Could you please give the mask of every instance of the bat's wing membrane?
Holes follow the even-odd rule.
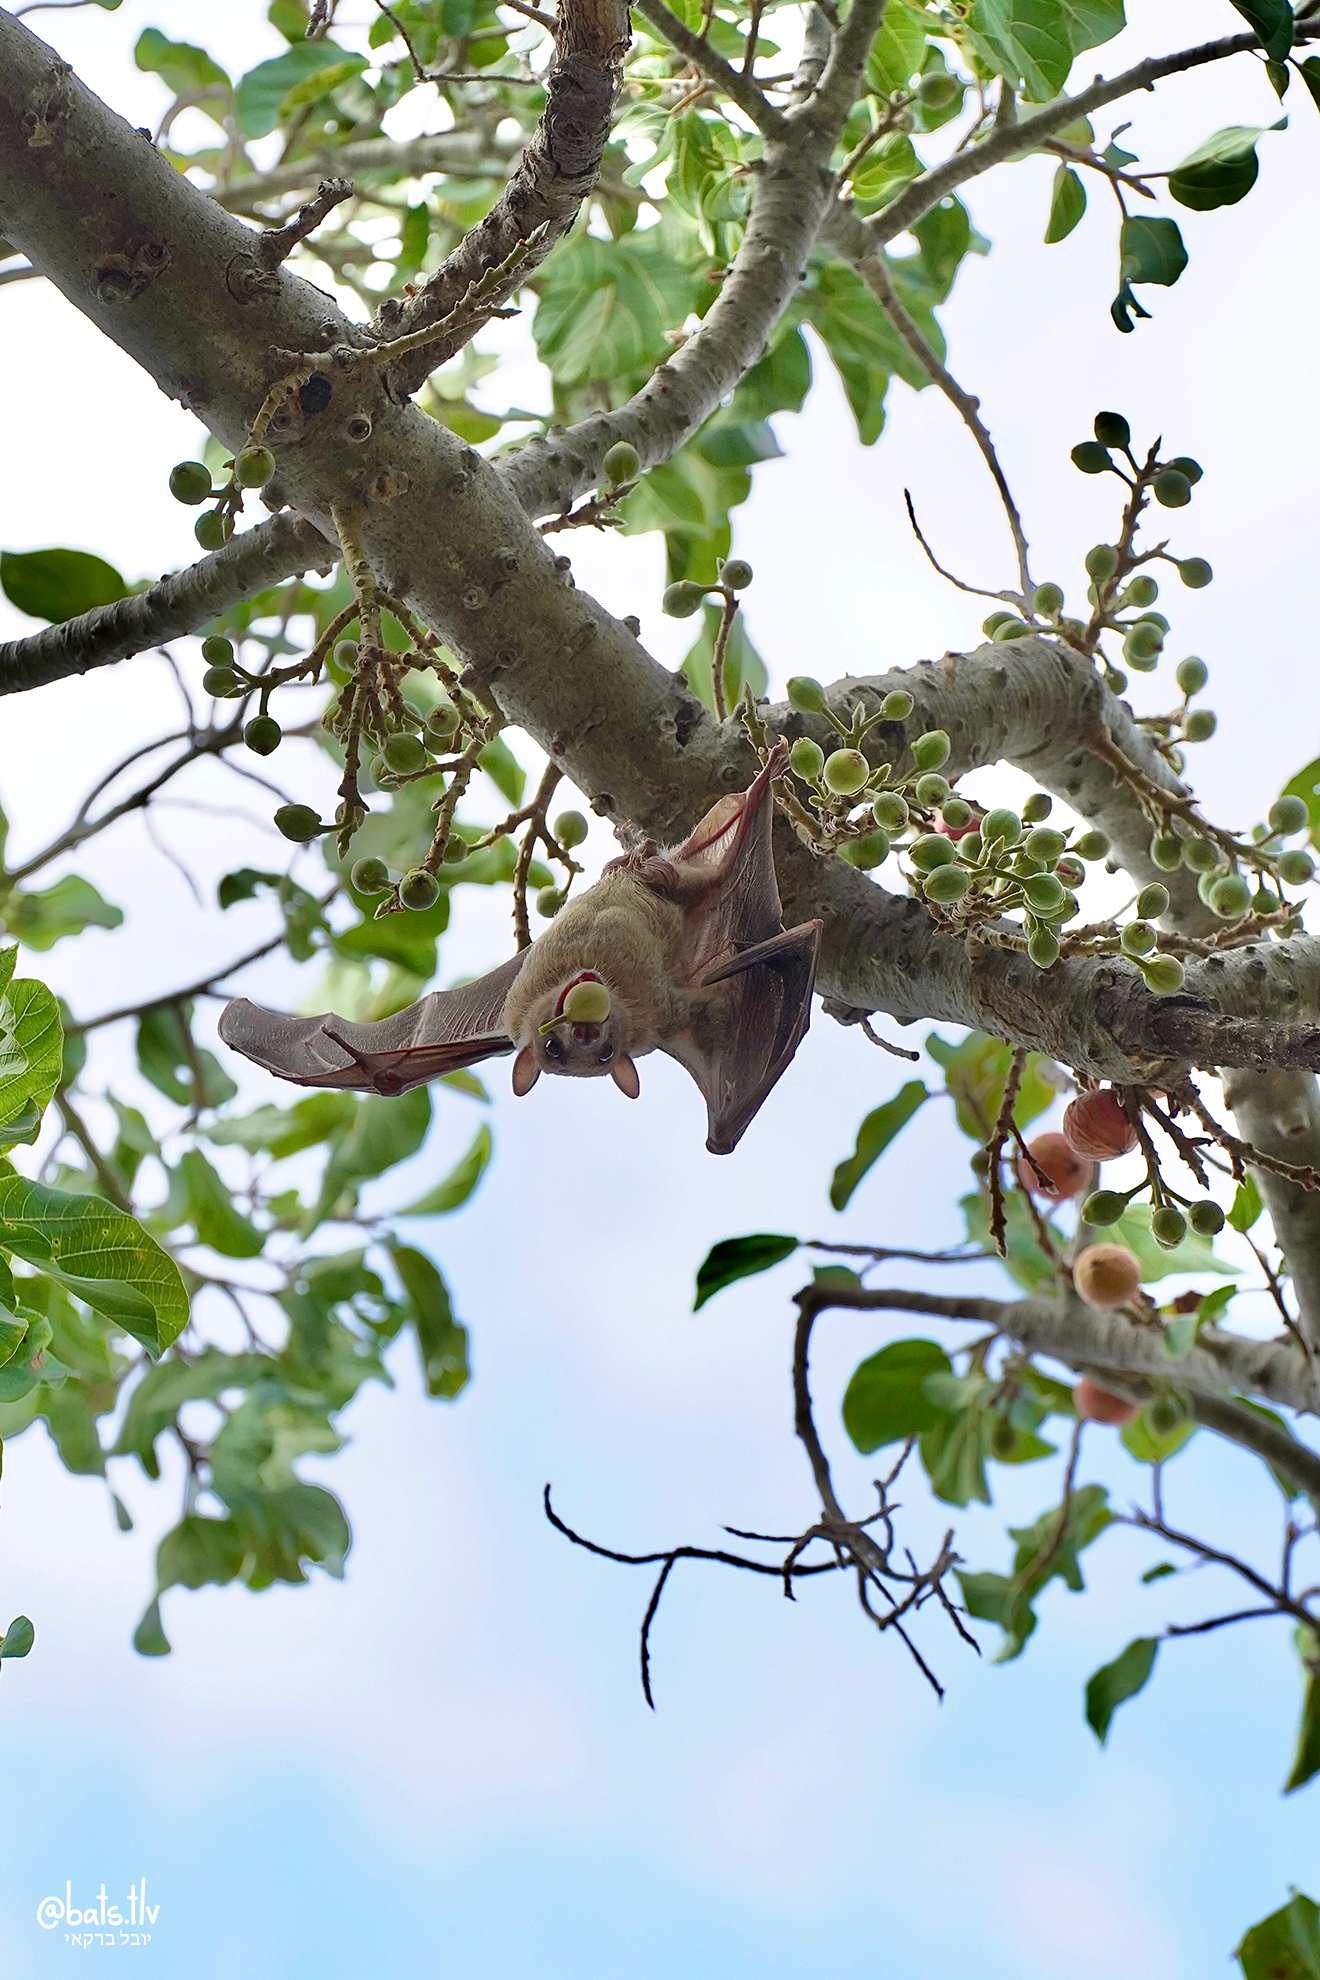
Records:
[[[720,799],[673,856],[678,862],[711,866],[711,891],[688,910],[684,937],[676,961],[676,974],[687,987],[709,992],[698,1001],[690,1027],[666,1041],[663,1049],[685,1066],[703,1092],[708,1108],[708,1150],[730,1153],[793,1055],[807,1028],[822,923],[813,921],[785,931],[772,854],[770,786],[786,752],[777,750],[747,792]]]
[[[301,1085],[353,1089],[393,1095],[514,1047],[500,1024],[505,1001],[525,959],[526,951],[484,976],[450,990],[434,992],[392,1016],[375,1023],[355,1024],[328,1014],[304,1019],[274,1012],[240,998],[229,1002],[222,1014],[218,1030],[224,1042],[277,1076]]]

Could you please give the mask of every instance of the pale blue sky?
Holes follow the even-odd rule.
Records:
[[[933,1107],[837,1219],[825,1187],[858,1122],[908,1072],[818,1016],[796,1067],[731,1161],[704,1156],[697,1097],[677,1067],[650,1059],[639,1106],[563,1082],[515,1109],[494,1075],[497,1161],[470,1210],[425,1232],[473,1331],[475,1382],[455,1407],[425,1403],[404,1343],[394,1393],[366,1392],[347,1417],[351,1448],[323,1468],[355,1522],[347,1580],[253,1597],[234,1590],[166,1598],[173,1658],[146,1663],[128,1645],[177,1485],[118,1480],[141,1525],[121,1539],[98,1484],[63,1475],[37,1430],[6,1451],[0,1599],[37,1621],[36,1652],[0,1679],[7,1841],[0,1859],[0,1970],[6,1980],[71,1971],[80,1954],[34,1924],[40,1897],[146,1875],[163,1910],[151,1949],[117,1954],[165,1976],[278,1975],[735,1976],[902,1980],[973,1970],[979,1980],[1201,1980],[1292,1882],[1320,1882],[1313,1806],[1280,1801],[1300,1687],[1282,1629],[1271,1623],[1175,1646],[1100,1753],[1080,1714],[1084,1679],[1135,1635],[1225,1605],[1209,1578],[1134,1586],[1151,1553],[1113,1536],[1093,1552],[1087,1596],[1052,1589],[1023,1660],[996,1669],[929,1624],[922,1639],[950,1690],[940,1708],[896,1645],[875,1642],[844,1585],[815,1584],[790,1609],[773,1589],[693,1564],[673,1577],[654,1639],[657,1716],[639,1695],[635,1640],[648,1580],[569,1549],[540,1517],[543,1481],[586,1532],[629,1548],[715,1538],[720,1521],[798,1528],[814,1508],[791,1423],[787,1373],[792,1266],[690,1313],[695,1267],[713,1239],[756,1227],[895,1242],[947,1242],[966,1153]],[[1320,128],[1308,102],[1292,101],[1293,128],[1262,145],[1262,184],[1242,208],[1183,219],[1193,264],[1130,340],[1109,326],[1114,220],[1100,197],[1073,241],[1041,248],[1050,167],[1034,161],[997,175],[971,202],[996,251],[967,268],[946,319],[955,369],[982,396],[1037,544],[1036,570],[1071,582],[1108,513],[1065,456],[1103,402],[1203,459],[1208,473],[1179,535],[1223,572],[1211,591],[1176,595],[1175,637],[1210,660],[1224,733],[1196,762],[1211,803],[1240,825],[1269,803],[1281,696],[1291,693],[1287,771],[1317,749],[1310,624],[1315,398],[1289,382],[1320,300],[1300,239],[1300,188],[1320,173]],[[762,469],[736,538],[757,569],[749,622],[776,673],[864,671],[972,642],[981,610],[929,574],[905,529],[900,490],[909,483],[942,554],[972,576],[1005,574],[1001,525],[973,448],[943,403],[897,390],[887,436],[863,456],[826,364],[806,416],[778,422],[790,462]],[[0,492],[0,539],[9,548],[71,541],[137,573],[188,558],[190,518],[164,494],[169,463],[193,449],[196,427],[37,283],[0,296],[6,348],[33,351],[40,373],[0,385],[7,440],[37,446],[23,485]],[[81,868],[140,915],[137,944],[94,934],[41,960],[80,1013],[171,983],[260,937],[260,907],[203,919],[133,823],[97,844]],[[4,707],[0,788],[20,848],[60,823],[85,780],[154,724],[163,673],[143,660]],[[159,102],[124,54],[149,22],[243,67],[274,47],[257,4],[127,0],[118,14],[33,17],[135,123]],[[1278,1502],[1267,1477],[1205,1435],[1170,1470],[1171,1512],[1271,1562]],[[1134,113],[1148,159],[1169,164],[1220,123],[1272,121],[1272,97],[1249,63],[1178,84]],[[661,618],[656,544],[573,541],[577,573],[672,662],[690,631]],[[875,1467],[845,1451],[835,1401],[857,1357],[912,1327],[838,1316],[823,1324],[814,1385],[841,1479],[860,1498]],[[1004,1566],[1004,1531],[1058,1499],[1057,1465],[1004,1474],[1000,1508],[956,1520],[972,1565]],[[1233,28],[1229,5],[1136,3],[1136,27],[1095,68]],[[405,1201],[467,1145],[478,1110],[445,1094],[429,1147],[377,1200]],[[258,829],[171,814],[204,874],[274,847]],[[446,974],[492,963],[505,951],[504,904],[482,899],[446,949]],[[1084,1472],[1133,1497],[1142,1476],[1101,1430],[1089,1435]],[[94,481],[114,468],[116,500],[71,482],[64,451],[91,433]],[[33,765],[51,719],[63,722],[59,779]],[[940,1528],[915,1479],[908,1494],[915,1546]],[[291,987],[277,966],[247,985],[275,1001]],[[325,766],[306,752],[308,793],[324,796]],[[86,380],[78,403],[54,393],[70,374]],[[130,1041],[107,1040],[107,1078]]]

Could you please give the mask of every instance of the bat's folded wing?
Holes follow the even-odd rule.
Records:
[[[271,1011],[242,998],[231,1001],[222,1014],[218,1030],[224,1042],[277,1076],[301,1085],[367,1090],[390,1096],[475,1062],[514,1049],[500,1022],[506,997],[523,964],[525,952],[484,976],[452,990],[435,992],[390,1017],[375,1023],[355,1024],[330,1014],[304,1018]]]

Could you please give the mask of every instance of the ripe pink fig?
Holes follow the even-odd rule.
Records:
[[[1078,1294],[1090,1305],[1102,1308],[1120,1307],[1134,1296],[1140,1284],[1140,1265],[1134,1254],[1121,1244],[1106,1243],[1086,1247],[1073,1263],[1073,1281]]]
[[[1070,1145],[1061,1133],[1047,1132],[1037,1136],[1026,1144],[1032,1162],[1019,1153],[1016,1162],[1016,1174],[1020,1186],[1029,1193],[1056,1201],[1077,1195],[1089,1181],[1089,1165]],[[1033,1163],[1043,1172],[1043,1178]]]
[[[1117,1095],[1111,1088],[1101,1088],[1078,1095],[1065,1110],[1062,1127],[1064,1138],[1077,1154],[1090,1160],[1103,1161],[1123,1155],[1136,1146],[1137,1137]]]
[[[1073,1403],[1077,1416],[1081,1419],[1116,1426],[1126,1424],[1138,1414],[1138,1407],[1134,1402],[1107,1391],[1088,1377],[1084,1377],[1073,1388]]]

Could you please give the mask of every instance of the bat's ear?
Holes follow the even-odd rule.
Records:
[[[514,1095],[521,1097],[528,1093],[535,1084],[540,1075],[540,1067],[537,1062],[532,1046],[528,1045],[521,1048],[514,1059],[512,1071],[512,1084]]]
[[[610,1069],[613,1080],[623,1093],[630,1099],[636,1099],[640,1092],[640,1081],[635,1062],[626,1054],[622,1054],[613,1061]]]

